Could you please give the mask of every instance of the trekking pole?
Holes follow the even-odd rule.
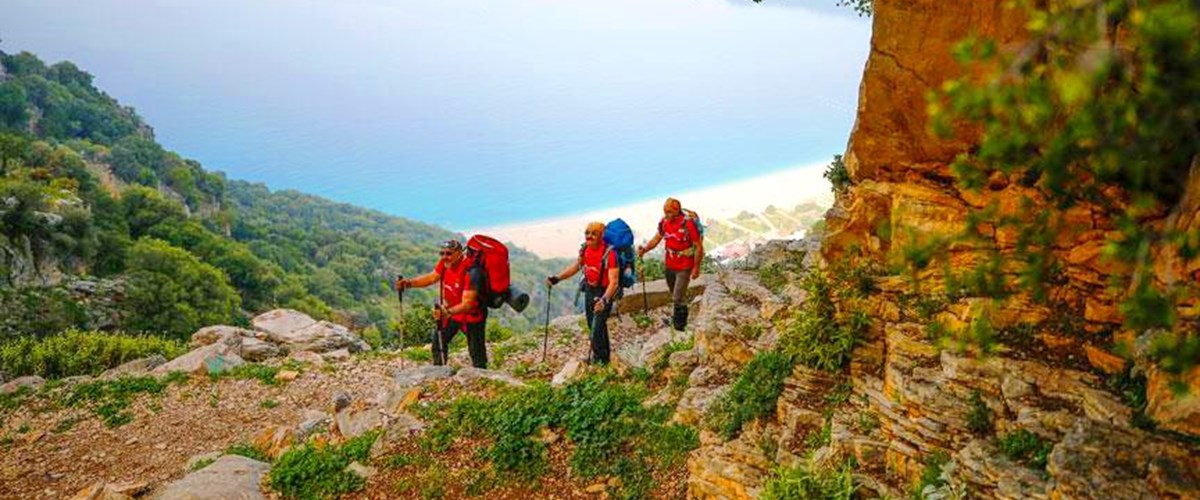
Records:
[[[405,348],[405,326],[406,320],[404,312],[403,294],[404,288],[400,286],[397,286],[397,292],[400,316],[399,321],[400,347],[401,355],[401,369],[405,365],[403,352]],[[403,275],[397,275],[397,283],[403,280]]]
[[[443,365],[448,364],[448,353],[445,351],[441,337],[441,327],[443,319],[449,323],[449,318],[442,317],[435,322],[434,340],[437,346],[438,356],[441,360]],[[439,297],[437,306],[440,312],[442,309],[444,300],[443,295],[444,291],[443,287],[443,283],[439,280]],[[437,360],[435,358],[435,365]]]
[[[648,299],[646,291],[646,283],[644,262],[644,258],[641,256],[639,256],[639,268],[641,276],[641,283],[643,295],[644,309],[643,314],[648,317]]]
[[[548,283],[547,285],[546,310],[546,316],[544,334],[542,363],[546,363],[549,328],[550,314],[551,307],[550,303],[552,295],[552,285]]]

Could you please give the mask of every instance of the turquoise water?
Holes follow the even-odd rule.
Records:
[[[291,188],[454,228],[475,227],[550,217],[711,186],[823,160],[845,148],[869,37],[869,24],[837,11],[760,7],[738,2],[677,0],[648,3],[631,0],[540,2],[534,0],[417,2],[295,2],[215,0],[182,7],[174,2],[19,0],[6,7],[0,26],[6,52],[29,49],[51,62],[68,58],[95,75],[98,86],[139,111],[153,126],[161,143],[233,178],[264,182],[274,189]]]

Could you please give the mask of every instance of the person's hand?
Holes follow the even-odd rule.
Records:
[[[444,307],[438,306],[434,306],[432,312],[432,316],[435,321],[441,321],[446,314]]]
[[[594,312],[599,313],[603,311],[607,304],[607,300],[602,297],[596,300],[593,308]]]
[[[637,248],[637,254],[639,258],[642,258],[647,251],[647,248],[643,245],[639,245]]]
[[[692,280],[694,280],[698,278],[700,274],[700,267],[698,266],[694,266],[690,276]]]
[[[395,281],[395,289],[398,291],[403,291],[410,287],[411,287],[411,282],[406,279],[400,278]]]
[[[548,286],[553,286],[558,284],[561,280],[558,276],[549,276],[546,278],[546,282]]]

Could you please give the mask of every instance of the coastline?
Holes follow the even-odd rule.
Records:
[[[833,201],[828,181],[823,176],[825,163],[800,166],[769,174],[684,193],[663,193],[660,197],[634,202],[617,207],[526,222],[458,230],[464,234],[483,233],[520,246],[543,258],[570,257],[576,254],[582,239],[583,228],[590,221],[609,221],[618,217],[624,219],[633,229],[639,244],[650,239],[662,214],[662,203],[668,196],[680,199],[685,208],[695,210],[704,221],[731,218],[744,211],[754,213],[763,211],[769,206],[790,207],[807,202],[816,202],[827,207]]]

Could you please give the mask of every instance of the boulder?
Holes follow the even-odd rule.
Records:
[[[374,460],[383,456],[394,446],[407,440],[423,431],[426,426],[424,422],[407,413],[401,413],[391,417],[384,432],[373,444],[369,453],[369,459]]]
[[[168,485],[151,497],[157,500],[221,500],[226,499],[255,500],[266,499],[259,486],[271,467],[268,464],[237,455],[224,455],[207,467],[191,473],[183,478]]]
[[[393,415],[400,414],[410,406],[418,401],[422,393],[422,389],[418,386],[410,387],[395,387],[383,392],[377,396],[376,402],[381,410],[388,415]]]
[[[369,409],[355,412],[349,409],[344,409],[336,414],[334,418],[334,424],[339,434],[346,438],[353,438],[364,434],[370,431],[383,426],[384,422],[384,415],[377,409]]]
[[[288,355],[288,359],[308,364],[314,367],[320,367],[326,364],[325,359],[319,354],[309,351],[291,351]]]
[[[295,433],[292,428],[286,426],[274,425],[269,425],[254,436],[251,442],[256,449],[261,450],[264,454],[272,459],[276,459],[283,455],[296,441],[295,437]]]
[[[332,351],[326,352],[321,355],[324,360],[330,362],[340,362],[349,360],[351,357],[350,350],[343,348]]]
[[[345,470],[345,471],[355,475],[363,479],[369,479],[378,473],[376,468],[363,465],[356,461],[349,463]]]
[[[172,372],[179,371],[196,374],[215,374],[230,370],[246,363],[237,353],[238,348],[227,344],[223,343],[216,343],[197,348],[188,353],[156,367],[150,373],[156,375],[166,375]]]
[[[31,391],[36,390],[43,386],[46,381],[42,378],[38,376],[21,376],[0,386],[0,393],[5,395],[12,394],[24,388]]]
[[[199,347],[223,341],[240,338],[254,338],[254,332],[238,327],[222,325],[215,325],[202,328],[194,333],[191,338],[191,343],[192,347]]]
[[[552,379],[551,386],[557,387],[562,386],[578,378],[582,373],[583,363],[577,359],[570,359],[563,367]]]
[[[395,382],[398,387],[409,387],[419,385],[431,380],[443,379],[451,377],[454,373],[454,369],[448,366],[442,365],[426,365],[397,371],[394,376]]]
[[[668,327],[664,327],[644,341],[638,356],[640,365],[653,368],[663,357],[666,347],[672,343],[681,343],[686,342],[690,339],[690,335],[685,332],[678,332]]]
[[[647,305],[651,310],[668,305],[672,302],[672,296],[665,279],[645,283],[644,291],[640,282],[627,291],[623,298],[617,303],[616,314],[637,313],[642,312]],[[689,282],[687,296],[689,298],[701,295],[713,276],[705,274]]]
[[[286,309],[276,309],[255,317],[252,322],[255,328],[266,333],[269,340],[290,352],[299,351],[310,351],[321,353],[347,348],[352,352],[369,351],[371,347],[345,327],[326,321],[316,321],[303,313]]]
[[[271,343],[252,337],[248,337],[241,340],[241,355],[245,360],[253,362],[260,362],[272,358],[280,356],[283,352],[279,347]]]
[[[153,369],[166,363],[167,361],[163,356],[158,354],[147,357],[133,360],[125,363],[119,366],[105,371],[98,378],[105,380],[111,380],[123,376],[138,376],[150,373]]]

